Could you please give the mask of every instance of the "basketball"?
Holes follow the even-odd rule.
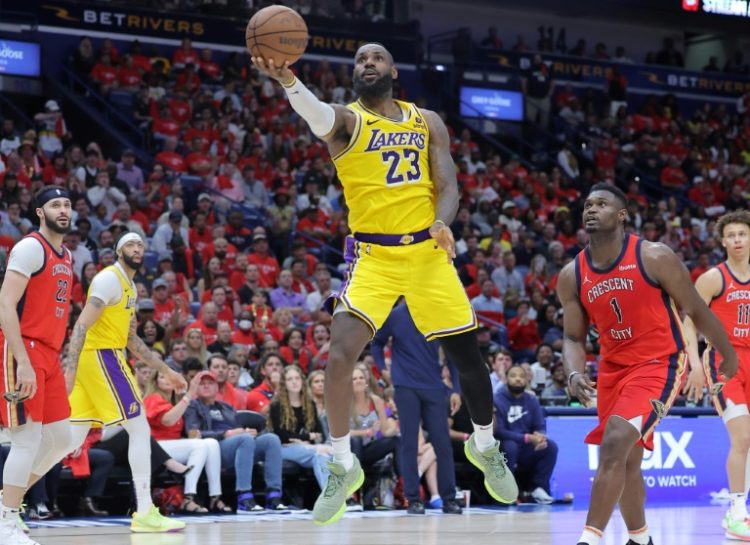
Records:
[[[275,5],[260,9],[250,20],[246,28],[246,46],[252,56],[261,57],[267,60],[273,59],[276,66],[280,67],[287,61],[291,64],[298,60],[303,54],[308,42],[308,30],[304,19],[295,11],[287,7],[279,5]]]

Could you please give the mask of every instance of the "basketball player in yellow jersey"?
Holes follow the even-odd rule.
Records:
[[[83,444],[90,427],[121,425],[129,435],[128,457],[136,493],[137,510],[133,515],[131,526],[132,532],[171,532],[183,530],[186,524],[162,516],[151,500],[150,430],[139,390],[124,353],[125,347],[136,357],[170,380],[177,391],[187,391],[187,384],[181,375],[173,371],[151,351],[137,335],[135,318],[136,292],[133,277],[142,263],[144,252],[144,242],[136,233],[127,233],[121,237],[116,246],[117,260],[115,264],[100,271],[92,281],[85,306],[74,327],[64,366],[69,395],[73,441],[71,451]]]
[[[494,499],[508,504],[517,500],[518,488],[493,435],[493,408],[491,383],[476,342],[476,318],[451,261],[455,256],[455,242],[448,226],[457,212],[459,201],[455,167],[451,157],[447,129],[437,114],[392,98],[392,83],[398,74],[392,56],[382,45],[373,43],[361,46],[354,57],[353,82],[359,100],[346,106],[323,104],[287,68],[254,56],[253,63],[263,73],[282,83],[292,107],[309,123],[312,131],[326,142],[342,182],[352,233],[345,244],[349,275],[340,292],[331,299],[334,305],[325,393],[334,453],[327,484],[315,504],[313,515],[316,524],[330,524],[344,515],[346,499],[361,486],[364,477],[359,462],[350,451],[349,419],[352,390],[351,376],[355,361],[391,311],[399,296],[405,296],[413,321],[428,340],[439,338],[446,354],[457,367],[475,430],[465,445],[466,457],[484,473],[486,487]]]

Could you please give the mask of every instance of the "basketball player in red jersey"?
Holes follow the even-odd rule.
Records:
[[[742,210],[726,214],[719,219],[717,226],[721,241],[727,252],[727,260],[699,276],[696,282],[696,290],[722,323],[738,355],[739,363],[738,373],[725,382],[717,376],[722,358],[710,344],[705,352],[702,365],[699,356],[695,328],[690,318],[685,319],[685,331],[691,370],[685,390],[688,397],[700,402],[706,377],[715,407],[724,420],[730,439],[730,449],[726,463],[731,501],[731,505],[722,523],[728,538],[750,541],[750,526],[746,503],[746,464],[750,447],[750,414],[748,410],[750,393],[750,212]]]
[[[36,543],[25,535],[18,525],[19,507],[27,488],[42,476],[68,453],[71,440],[69,422],[70,410],[59,355],[64,342],[70,306],[70,294],[73,278],[71,253],[62,245],[64,234],[69,231],[72,211],[68,191],[59,187],[44,187],[35,198],[36,213],[40,220],[40,230],[24,237],[12,248],[0,294],[0,342],[2,346],[2,358],[0,362],[0,388],[4,397],[0,402],[0,425],[10,429],[11,449],[4,467],[2,502],[0,506],[0,542],[4,545],[32,545]]]
[[[618,188],[605,184],[596,184],[584,203],[583,222],[590,239],[589,244],[561,273],[557,292],[564,307],[564,337],[563,354],[571,394],[588,405],[595,392],[594,384],[585,377],[585,342],[590,322],[598,329],[601,348],[597,399],[599,424],[586,438],[587,443],[600,444],[598,471],[593,482],[589,513],[578,545],[598,545],[617,502],[629,532],[629,545],[651,545],[645,518],[645,490],[640,469],[644,448],[653,449],[653,431],[660,418],[666,415],[681,386],[684,373],[685,345],[675,303],[687,314],[724,357],[720,371],[727,376],[735,375],[737,367],[737,356],[720,323],[697,293],[685,267],[673,252],[662,244],[648,242],[625,233],[624,224],[627,218],[626,197]]]

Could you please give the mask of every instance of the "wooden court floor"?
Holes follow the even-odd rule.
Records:
[[[113,519],[110,526],[81,528],[61,527],[35,528],[30,536],[43,545],[308,545],[576,545],[586,513],[569,507],[538,507],[534,506],[494,510],[473,508],[469,514],[448,516],[438,513],[421,516],[406,516],[404,512],[375,512],[347,514],[338,524],[322,528],[314,526],[307,515],[276,515],[272,517],[227,517],[207,519],[185,519],[190,524],[184,534],[131,534],[124,524],[124,519]],[[647,517],[655,545],[723,545],[740,542],[725,540],[720,523],[726,508],[721,506],[680,507],[649,508]],[[625,545],[628,535],[617,512],[606,531],[602,545]]]

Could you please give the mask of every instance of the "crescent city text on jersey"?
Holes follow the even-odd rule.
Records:
[[[67,265],[63,264],[55,264],[52,269],[52,275],[55,276],[61,274],[69,276],[72,276],[72,271]]]
[[[738,300],[750,300],[750,290],[736,290],[728,293],[726,297],[726,302],[730,302]]]
[[[613,278],[607,278],[597,283],[591,288],[587,292],[588,301],[591,303],[599,297],[607,293],[615,291],[635,291],[634,288],[635,284],[634,279],[617,277]]]
[[[364,151],[366,152],[378,150],[385,147],[404,146],[414,146],[421,150],[425,149],[425,134],[407,131],[399,132],[390,132],[386,133],[379,129],[373,129],[371,135],[370,141]]]

